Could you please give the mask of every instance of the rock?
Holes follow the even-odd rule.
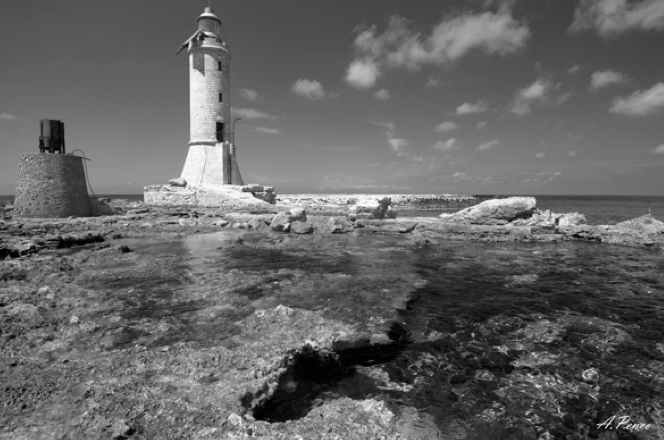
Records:
[[[488,200],[477,205],[462,210],[452,214],[442,214],[438,217],[445,223],[466,224],[479,224],[483,225],[500,224],[505,224],[515,219],[531,217],[535,211],[536,199],[533,197],[511,197],[509,198]]]
[[[664,222],[658,220],[649,214],[643,216],[616,224],[614,228],[620,232],[633,232],[653,234],[664,233]]]
[[[314,228],[313,224],[296,220],[290,224],[290,230],[295,233],[300,234],[309,234],[313,232]]]
[[[391,198],[387,197],[383,197],[382,199],[371,198],[361,199],[357,200],[355,204],[350,206],[348,213],[349,217],[354,218],[360,217],[361,218],[370,218],[381,219],[386,217],[389,211],[391,218],[396,217],[396,211],[391,210]]]
[[[186,187],[187,185],[187,181],[181,177],[179,178],[170,179],[169,182],[170,185],[176,187]]]
[[[273,217],[271,221],[270,226],[274,231],[281,232],[288,232],[291,223],[296,221],[301,222],[306,222],[307,219],[305,210],[302,208],[293,208],[288,211],[284,211],[277,214]]]
[[[212,222],[214,223],[211,224],[215,226],[223,227],[229,224],[229,221],[223,219]]]
[[[586,224],[586,219],[584,215],[579,213],[569,213],[560,215],[556,217],[555,223],[560,226],[573,226]]]
[[[290,210],[291,219],[290,220],[291,222],[295,221],[306,222],[307,220],[306,213],[304,209],[304,208],[299,207],[295,207]]]
[[[274,231],[279,232],[288,232],[290,228],[290,219],[291,217],[289,212],[282,212],[275,215],[272,220],[270,224],[270,228]]]
[[[95,217],[97,216],[112,215],[116,214],[116,210],[105,200],[109,199],[96,199],[92,197],[90,199],[91,215]]]
[[[333,233],[345,233],[352,232],[354,229],[353,225],[348,222],[345,218],[339,217],[329,217],[328,223],[325,227],[325,232]]]

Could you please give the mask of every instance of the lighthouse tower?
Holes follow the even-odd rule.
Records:
[[[244,185],[237,163],[234,137],[231,131],[230,110],[230,51],[228,45],[222,38],[222,23],[210,7],[206,7],[203,13],[197,18],[198,28],[189,39],[185,41],[178,52],[187,47],[189,62],[190,110],[190,137],[188,154],[180,177],[186,181],[189,188],[213,188],[220,185]]]

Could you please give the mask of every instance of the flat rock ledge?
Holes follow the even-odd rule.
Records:
[[[276,205],[282,207],[298,206],[307,208],[312,212],[320,207],[328,207],[347,208],[354,205],[360,205],[367,201],[387,198],[391,199],[391,206],[403,209],[432,209],[455,208],[463,208],[475,205],[485,200],[493,198],[493,196],[485,196],[442,194],[402,194],[398,195],[390,194],[355,194],[351,195],[329,194],[289,194],[276,196]]]

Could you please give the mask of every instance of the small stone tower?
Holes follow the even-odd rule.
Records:
[[[206,7],[203,13],[197,18],[198,28],[192,36],[184,42],[179,51],[186,48],[189,56],[190,110],[190,134],[189,149],[181,177],[186,181],[189,188],[213,188],[219,185],[244,185],[238,166],[230,117],[230,51],[228,45],[222,38],[222,23],[210,7]]]

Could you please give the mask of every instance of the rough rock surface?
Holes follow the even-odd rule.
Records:
[[[648,214],[631,220],[630,220],[616,224],[615,227],[618,230],[629,231],[644,232],[642,233],[657,234],[664,233],[664,222],[660,221]]]
[[[532,216],[536,208],[536,199],[533,197],[508,197],[510,198],[488,200],[477,205],[462,210],[456,213],[450,214],[441,214],[440,218],[443,222],[461,224],[483,224],[487,225],[498,224],[505,224],[513,220],[520,218],[526,218]]]

